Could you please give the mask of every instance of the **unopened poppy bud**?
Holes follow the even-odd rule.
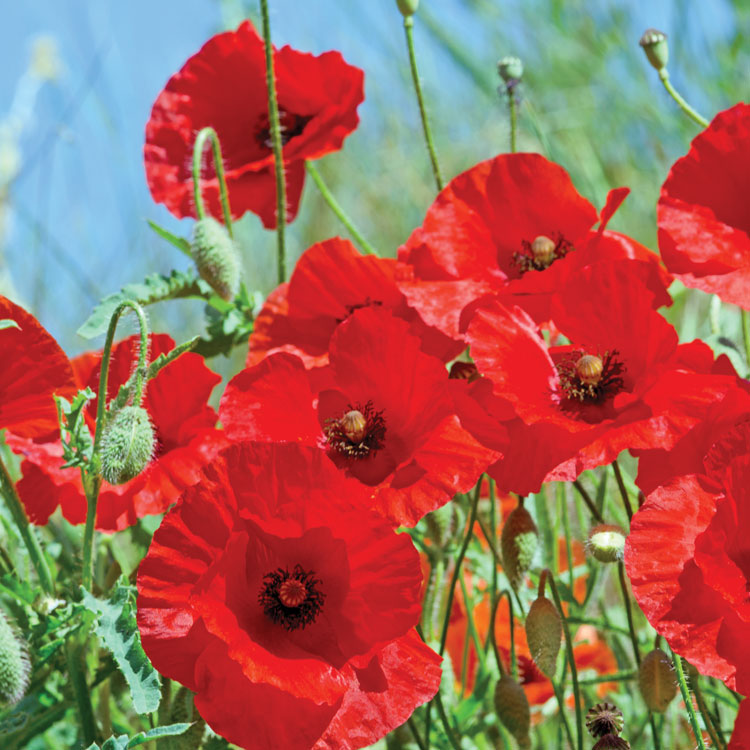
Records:
[[[642,661],[640,666],[638,678],[640,690],[647,706],[651,710],[657,712],[664,712],[677,693],[677,687],[671,661],[663,651],[657,648],[648,653]]]
[[[581,382],[587,385],[596,385],[600,382],[603,370],[603,362],[601,358],[595,355],[585,354],[577,360],[575,367],[576,372]]]
[[[601,737],[593,747],[592,750],[630,750],[630,743],[615,734],[608,734]]]
[[[586,726],[591,735],[596,738],[603,737],[606,735],[617,735],[622,731],[624,723],[622,713],[614,704],[606,702],[599,703],[588,710],[586,717]]]
[[[626,534],[620,526],[608,524],[601,524],[594,527],[590,532],[586,546],[589,553],[600,562],[607,563],[619,562],[623,559]]]
[[[29,684],[30,666],[26,645],[6,618],[5,614],[0,609],[0,705],[14,705],[22,699]]]
[[[538,543],[538,530],[529,512],[520,504],[510,513],[504,524],[501,536],[501,549],[504,571],[514,589],[518,587],[524,575],[531,565]]]
[[[232,300],[238,292],[240,280],[240,259],[235,244],[223,225],[210,216],[196,221],[190,250],[200,276],[225,300]]]
[[[396,0],[398,7],[400,11],[404,17],[409,17],[415,14],[417,11],[419,3],[419,0]]]
[[[518,742],[521,747],[529,747],[530,711],[529,704],[524,691],[520,684],[508,674],[500,678],[496,684],[494,695],[495,710],[498,717],[507,730]]]
[[[449,501],[449,502],[425,516],[425,522],[428,529],[430,537],[435,543],[441,547],[445,546],[453,539],[457,532],[461,522],[461,518],[460,511],[456,503]]]
[[[562,621],[555,605],[548,599],[542,596],[534,600],[530,606],[525,625],[527,640],[531,655],[538,668],[550,678],[554,675],[558,653],[562,642]]]
[[[499,60],[497,65],[498,73],[504,82],[507,83],[520,81],[523,75],[523,64],[519,57],[512,56],[506,56]]]
[[[155,444],[155,434],[148,413],[142,407],[133,405],[125,407],[118,412],[104,430],[101,449],[102,474],[105,480],[111,484],[123,484],[140,474],[149,463],[153,455]]]
[[[162,740],[163,750],[197,750],[201,747],[206,726],[205,720],[200,716],[195,707],[193,693],[185,687],[180,687],[175,696],[170,708],[169,718],[171,724],[186,723],[192,723],[191,727],[181,735],[174,737],[167,737]]]
[[[665,33],[653,28],[649,28],[643,34],[639,42],[652,66],[659,71],[665,68],[668,62],[668,47],[667,36]]]

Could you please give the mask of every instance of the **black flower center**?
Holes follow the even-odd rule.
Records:
[[[514,252],[513,261],[523,273],[532,270],[545,270],[556,260],[565,256],[574,249],[573,245],[558,232],[553,239],[543,235],[538,236],[531,243],[527,240],[522,241],[522,252]]]
[[[303,131],[307,124],[312,118],[309,116],[304,116],[280,110],[279,113],[281,140],[283,145],[296,136],[300,135]],[[257,122],[255,130],[255,139],[258,145],[270,149],[273,147],[272,139],[270,129],[270,124],[268,116],[265,113]]]
[[[603,356],[591,355],[580,351],[571,353],[556,365],[560,381],[561,390],[568,399],[584,403],[600,403],[615,395],[623,389],[624,382],[621,376],[625,369],[625,365],[617,359],[618,351],[605,352]]]
[[[354,406],[348,405],[346,412],[339,417],[328,419],[324,428],[324,432],[330,446],[339,453],[347,457],[358,459],[373,455],[383,447],[386,430],[386,426],[382,411],[375,411],[371,400],[364,405],[358,404]]]
[[[346,317],[337,319],[337,322],[340,323],[347,319],[350,316],[357,310],[370,307],[381,307],[384,303],[379,300],[374,300],[367,296],[363,302],[345,306],[347,313]]]
[[[264,575],[263,582],[258,598],[266,616],[289,631],[305,627],[314,621],[321,610],[325,600],[325,594],[317,588],[323,583],[316,578],[314,571],[305,571],[298,563],[292,572],[281,568]]]

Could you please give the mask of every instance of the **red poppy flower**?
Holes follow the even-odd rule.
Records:
[[[440,682],[440,660],[412,631],[419,617],[421,576],[418,556],[408,536],[395,534],[386,522],[355,507],[369,490],[341,473],[317,449],[295,445],[235,444],[204,470],[204,476],[165,517],[138,572],[138,623],[144,648],[158,670],[195,691],[198,711],[218,733],[244,748],[352,750],[372,743],[406,720],[415,708],[435,695]]]
[[[750,702],[746,699],[741,702],[738,714],[736,718],[733,731],[728,750],[750,750]]]
[[[686,285],[716,294],[724,300],[750,310],[750,216],[746,208],[745,188],[750,185],[750,105],[740,103],[716,116],[709,126],[693,140],[689,152],[674,164],[662,188],[657,208],[658,238],[662,257],[669,270]]]
[[[750,523],[750,422],[744,421],[723,435],[708,452],[701,464],[694,465],[690,473],[675,476],[648,494],[646,501],[633,518],[625,552],[625,561],[635,597],[652,625],[666,638],[672,648],[693,663],[700,672],[722,679],[731,687],[745,693],[750,692],[750,653],[746,646],[750,637],[750,605],[747,594],[750,587],[750,544],[746,531]]]
[[[271,442],[292,442],[318,446],[341,469],[370,487],[370,504],[395,522],[414,525],[425,513],[446,503],[457,491],[468,491],[497,454],[480,446],[457,422],[450,385],[464,385],[450,380],[442,362],[420,350],[421,341],[409,333],[409,324],[392,316],[388,309],[369,308],[358,310],[336,328],[330,340],[330,366],[306,370],[301,359],[286,353],[273,354],[254,367],[244,370],[228,384],[220,405],[220,418],[229,439]]]
[[[211,459],[227,442],[221,431],[214,429],[217,414],[206,402],[220,377],[208,369],[199,355],[187,352],[161,371],[148,385],[143,403],[152,420],[157,438],[156,457],[139,476],[120,486],[103,482],[98,502],[96,528],[101,531],[113,532],[135,524],[138,518],[164,512],[185,488],[198,480],[201,466]],[[30,518],[35,524],[44,524],[59,505],[69,523],[79,524],[85,521],[87,507],[78,468],[62,469],[62,448],[58,440],[44,442],[21,439],[8,434],[8,441],[14,451],[23,454],[22,478],[16,486]],[[137,337],[132,337],[113,346],[108,381],[108,400],[114,397],[130,376],[137,354]],[[72,361],[78,388],[98,389],[101,356],[100,352],[82,355]],[[174,341],[165,333],[150,336],[150,353],[152,360],[174,348]],[[96,404],[96,399],[88,405],[87,419],[93,432]]]
[[[416,311],[408,306],[395,281],[396,260],[361,255],[348,240],[334,238],[311,246],[299,259],[289,282],[281,285],[270,295],[255,322],[254,330],[250,338],[247,366],[256,364],[269,353],[284,351],[300,356],[308,367],[328,364],[329,341],[337,326],[355,310],[365,307],[385,308],[410,324],[410,332],[422,339],[422,349],[446,362],[460,354],[462,346],[434,328],[427,326]]]
[[[612,190],[600,217],[590,203],[577,193],[565,169],[536,154],[505,154],[479,164],[453,179],[430,207],[424,221],[399,251],[399,259],[403,264],[400,288],[427,323],[461,340],[461,314],[465,307],[487,293],[506,295],[505,304],[522,306],[539,324],[548,321],[550,296],[575,272],[602,259],[628,258],[639,261],[633,265],[655,294],[655,305],[669,304],[666,275],[658,268],[658,256],[624,235],[604,231],[604,227],[627,194],[627,189]],[[590,231],[597,220],[601,223],[597,232]]]
[[[71,400],[77,391],[68,358],[55,341],[33,316],[5,297],[0,296],[0,320],[12,320],[19,326],[0,329],[0,348],[4,354],[0,368],[0,430],[7,428],[18,435],[29,438],[47,436],[59,430],[53,393]]]
[[[213,126],[220,139],[233,218],[238,218],[248,211],[258,214],[266,228],[276,227],[276,194],[273,156],[269,132],[264,43],[248,20],[235,30],[213,36],[168,82],[157,98],[147,125],[144,153],[147,180],[153,198],[179,217],[195,217],[191,164],[195,135],[202,127]],[[273,52],[280,115],[287,190],[287,221],[296,216],[304,180],[304,160],[315,159],[341,148],[343,141],[358,125],[357,107],[363,100],[363,71],[345,63],[339,52],[328,52],[318,56],[299,52],[287,46]],[[222,218],[218,185],[212,161],[203,167],[201,184],[207,208],[215,218]]]

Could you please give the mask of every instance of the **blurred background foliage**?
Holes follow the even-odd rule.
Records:
[[[0,33],[3,62],[0,72],[0,291],[33,311],[71,356],[93,346],[74,333],[100,298],[149,273],[188,268],[189,260],[147,228],[147,218],[188,237],[192,221],[179,221],[150,199],[142,166],[143,131],[154,99],[168,78],[208,37],[249,17],[257,21],[257,3],[252,0],[133,0],[127,3],[39,0],[7,5]],[[424,88],[444,175],[448,178],[509,148],[506,100],[498,94],[497,59],[509,54],[521,56],[525,67],[519,114],[519,150],[539,151],[568,168],[579,191],[600,208],[609,189],[626,184],[633,192],[610,226],[656,249],[655,202],[671,163],[685,152],[698,129],[667,96],[638,46],[639,35],[651,25],[669,34],[671,78],[677,88],[707,118],[748,95],[750,4],[743,0],[449,0],[423,0],[416,18],[415,35]],[[335,48],[366,73],[366,100],[360,109],[361,124],[340,151],[317,164],[340,202],[383,254],[391,256],[420,222],[435,193],[412,90],[400,16],[393,0],[272,0],[272,30],[276,43],[318,53]],[[268,293],[275,283],[275,238],[249,213],[238,226],[248,288]],[[299,216],[288,231],[292,260],[315,241],[345,232],[308,179]],[[150,309],[154,330],[168,330],[178,341],[203,332],[205,324],[201,303],[191,300],[159,304]],[[697,294],[682,338],[703,333],[708,302],[702,293]],[[230,363],[220,356],[214,364],[226,374],[237,368],[245,355],[238,351]]]

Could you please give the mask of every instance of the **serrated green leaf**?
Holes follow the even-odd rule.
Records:
[[[178,236],[165,229],[151,220],[146,220],[151,229],[157,234],[189,257],[192,257],[190,246],[190,242],[186,239]]]
[[[56,406],[65,462],[63,468],[78,466],[87,467],[93,451],[93,439],[85,420],[84,410],[89,401],[96,398],[96,393],[88,387],[84,390],[80,390],[71,403],[59,396],[54,396]]]
[[[18,323],[14,320],[10,319],[0,319],[0,330],[11,328],[15,328],[20,330],[21,328]]]
[[[86,589],[82,589],[84,607],[97,616],[96,632],[104,646],[112,652],[118,667],[128,683],[136,712],[142,714],[154,711],[158,708],[161,696],[159,675],[151,664],[141,645],[140,636],[137,628],[133,603],[133,586],[118,584],[108,600],[95,599]]]
[[[177,723],[169,725],[156,727],[146,732],[142,732],[132,738],[126,746],[129,749],[143,744],[152,740],[157,740],[161,738],[177,736],[184,734],[192,725],[191,723]]]

